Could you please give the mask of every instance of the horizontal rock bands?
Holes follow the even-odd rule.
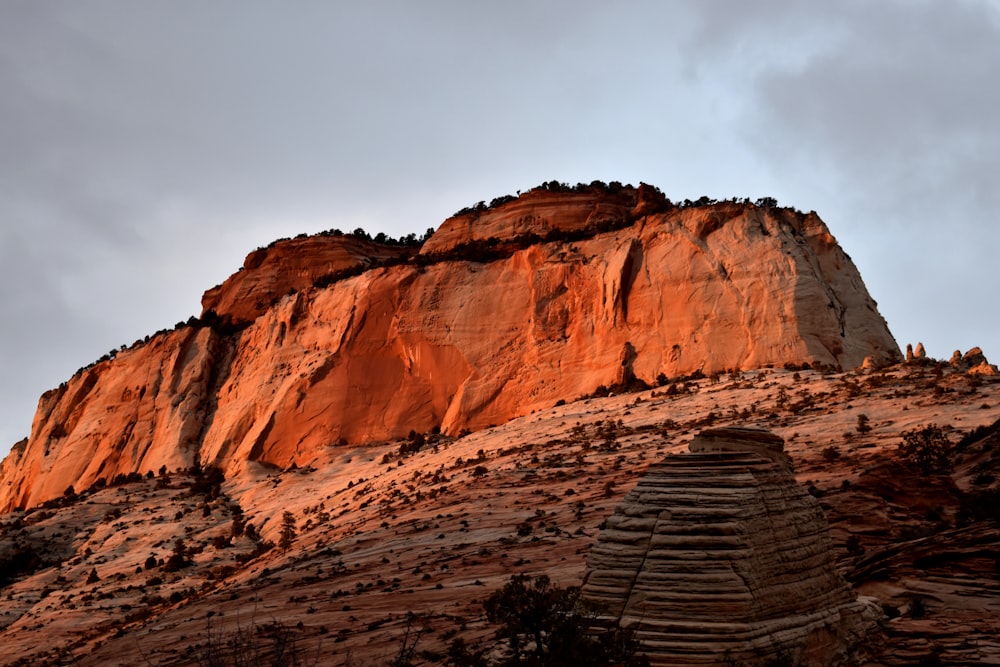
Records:
[[[755,437],[748,446],[759,451],[744,451],[735,436],[724,443],[731,451],[721,453],[692,447],[692,454],[670,457],[650,470],[616,509],[588,557],[588,572],[582,592],[582,599],[603,609],[607,620],[633,627],[655,664],[717,664],[721,652],[729,648],[737,660],[760,665],[761,656],[802,645],[817,629],[832,652],[842,630],[846,632],[862,618],[854,595],[832,566],[825,518],[815,499],[796,483],[787,464],[781,457],[782,442],[774,436]]]

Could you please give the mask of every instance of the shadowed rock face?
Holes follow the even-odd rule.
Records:
[[[670,457],[651,469],[615,511],[589,557],[582,598],[602,609],[603,619],[637,629],[638,636],[655,665],[716,665],[727,659],[746,664],[762,664],[784,654],[797,659],[795,664],[834,665],[864,633],[867,624],[880,612],[860,601],[834,568],[825,518],[819,504],[795,481],[780,438],[765,431],[732,428],[705,431],[692,441],[690,454]]]
[[[0,464],[0,511],[30,506],[61,494],[70,484],[79,490],[122,473],[215,464],[234,475],[252,461],[283,467],[309,464],[323,448],[388,440],[438,428],[450,434],[481,429],[627,379],[655,383],[657,377],[794,363],[854,368],[868,356],[879,362],[899,357],[899,350],[850,260],[815,214],[730,203],[672,209],[649,187],[585,193],[536,190],[485,212],[451,217],[419,252],[332,235],[290,240],[250,254],[243,270],[205,294],[203,322],[162,335],[83,371],[41,399],[28,441]],[[501,250],[476,259],[472,246],[486,238],[499,238]],[[328,284],[320,279],[337,271],[346,277]]]

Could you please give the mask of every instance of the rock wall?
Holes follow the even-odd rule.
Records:
[[[23,447],[13,449],[0,470],[0,510],[24,507],[62,495],[70,485],[80,492],[99,479],[110,481],[120,474],[190,467],[197,459],[204,424],[211,418],[217,376],[225,371],[226,343],[210,328],[184,328],[154,338],[144,346],[119,353],[114,360],[101,362],[41,397],[33,423],[32,434]]]
[[[653,197],[651,188],[641,186],[638,190],[630,187],[612,193],[599,191],[569,192],[554,192],[540,188],[530,191],[503,205],[484,210],[473,210],[455,215],[444,221],[420,251],[425,254],[445,252],[459,245],[479,240],[496,239],[509,239],[526,234],[544,235],[553,231],[582,231],[588,227],[622,220],[631,215],[640,203],[640,192],[644,203]]]
[[[79,490],[109,475],[191,464],[195,459],[235,472],[251,461],[280,466],[309,463],[320,448],[398,438],[410,432],[474,430],[587,394],[629,376],[653,384],[657,377],[795,362],[856,368],[867,355],[879,361],[899,358],[899,350],[851,262],[816,215],[733,204],[681,209],[667,208],[651,188],[618,192],[603,203],[593,194],[535,192],[488,212],[485,229],[508,245],[485,262],[459,255],[470,239],[467,224],[453,218],[424,246],[422,260],[397,247],[370,254],[390,263],[319,288],[316,279],[342,268],[357,268],[366,246],[349,237],[297,238],[251,254],[244,269],[205,295],[203,323],[164,335],[73,377],[64,387],[42,396],[29,441],[0,466],[0,512],[45,501],[72,484]],[[521,242],[526,207],[532,210],[531,230],[577,232],[576,240]],[[592,225],[608,222],[610,215],[618,228],[597,234]]]
[[[880,613],[874,606],[860,601],[834,569],[825,517],[817,502],[796,483],[779,437],[765,432],[740,429],[721,429],[702,433],[691,445],[691,454],[670,457],[647,474],[614,512],[590,555],[581,599],[602,609],[601,620],[634,628],[653,665],[720,665],[726,662],[760,666],[785,655],[796,664],[837,665]]]
[[[203,316],[210,311],[224,315],[231,321],[238,324],[250,323],[270,309],[281,297],[311,287],[316,280],[322,276],[414,253],[415,249],[402,246],[378,244],[348,235],[334,237],[319,235],[278,242],[265,248],[260,248],[248,254],[241,269],[221,284],[206,291],[202,298]]]

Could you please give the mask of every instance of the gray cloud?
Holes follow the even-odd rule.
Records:
[[[894,330],[908,340],[923,339],[935,353],[946,357],[950,348],[980,344],[996,349],[995,315],[983,306],[992,299],[991,257],[1000,243],[1000,229],[992,224],[1000,199],[994,180],[1000,171],[1000,128],[995,111],[1000,104],[995,72],[1000,71],[1000,28],[995,7],[972,3],[854,3],[830,18],[835,39],[806,59],[760,73],[756,83],[752,142],[778,173],[806,191],[826,190],[808,205],[830,212],[826,219],[857,249],[855,256],[872,290],[883,295],[883,310]]]
[[[6,315],[0,334],[0,447],[26,434],[37,396],[104,352],[197,312],[200,293],[237,268],[246,252],[275,238],[335,227],[402,234],[432,226],[460,207],[548,180],[656,182],[672,197],[773,195],[786,204],[819,211],[856,261],[900,341],[923,339],[935,356],[977,343],[1000,355],[995,315],[988,309],[998,192],[997,88],[991,80],[1000,67],[995,3],[847,2],[829,6],[795,2],[517,2],[485,6],[463,2],[295,3],[291,8],[260,2],[143,3],[88,1],[0,4],[0,303]]]

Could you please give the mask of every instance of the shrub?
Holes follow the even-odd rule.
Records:
[[[18,545],[14,551],[6,555],[0,556],[0,588],[14,581],[17,577],[30,574],[47,565],[40,554],[32,547]]]
[[[871,431],[873,429],[869,424],[869,417],[865,414],[859,414],[857,418],[857,424],[856,429],[859,434],[864,434]]]
[[[995,480],[995,476],[991,473],[985,472],[979,472],[973,480],[973,485],[978,486],[988,486],[992,484]]]
[[[398,451],[400,457],[420,451],[426,444],[426,436],[422,433],[418,433],[413,430],[412,429],[407,437],[407,440],[400,444]]]
[[[282,517],[282,524],[278,546],[283,551],[287,551],[292,545],[296,536],[296,521],[294,515],[289,511],[284,511]]]
[[[903,432],[903,442],[899,447],[900,454],[907,463],[919,470],[920,474],[925,476],[950,472],[953,465],[952,455],[953,448],[944,431],[940,426],[932,424],[922,428]]]
[[[224,472],[218,467],[214,466],[210,466],[205,468],[196,467],[193,472],[194,479],[190,488],[191,495],[204,495],[208,499],[215,499],[221,494],[221,486],[225,480]]]
[[[822,456],[825,461],[831,463],[837,460],[841,457],[841,453],[837,447],[833,446],[828,446],[822,450]]]
[[[203,642],[197,645],[195,654],[196,664],[200,667],[294,667],[318,663],[306,661],[298,644],[298,634],[296,630],[279,622],[274,622],[266,625],[251,624],[246,626],[237,626],[234,630],[226,631],[208,626]]]
[[[484,603],[487,619],[498,626],[497,637],[508,640],[509,654],[502,665],[573,666],[585,667],[603,665],[619,665],[623,667],[637,667],[648,664],[648,658],[636,654],[638,645],[632,632],[616,628],[595,635],[590,633],[596,616],[579,602],[579,588],[573,587],[565,589],[552,585],[548,577],[541,575],[532,579],[525,575],[514,575],[502,589],[491,594]],[[453,658],[452,664],[481,665],[481,661],[458,662]],[[472,653],[473,657],[481,660],[483,653]],[[471,654],[466,648],[465,655]]]
[[[961,526],[978,521],[992,521],[1000,523],[1000,489],[986,489],[965,494],[962,498],[956,520]]]
[[[980,426],[975,428],[964,434],[956,445],[956,449],[960,451],[972,444],[989,436],[1000,432],[1000,420],[999,420],[988,426]]]
[[[190,565],[192,561],[188,560],[189,551],[182,537],[178,538],[175,542],[173,552],[164,565],[163,570],[169,572],[174,572]]]

